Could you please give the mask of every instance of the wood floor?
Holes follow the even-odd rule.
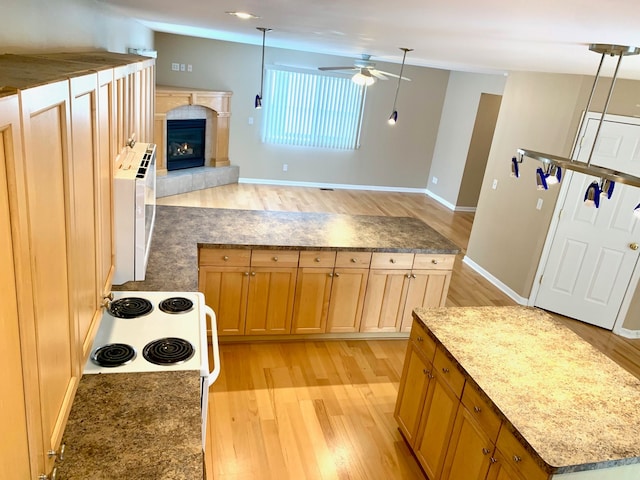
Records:
[[[211,389],[206,462],[209,479],[238,480],[337,479],[366,480],[420,479],[424,477],[401,437],[392,416],[407,342],[403,340],[377,341],[326,341],[278,343],[221,344],[222,373]],[[158,199],[158,204],[238,209],[321,212],[372,215],[411,216],[421,219],[457,244],[465,253],[473,219],[472,213],[453,213],[423,194],[412,194],[239,184],[219,187]],[[513,305],[513,301],[461,262],[461,253],[455,265],[446,306]],[[562,317],[558,317],[570,328],[640,379],[640,340],[628,340],[596,327]]]

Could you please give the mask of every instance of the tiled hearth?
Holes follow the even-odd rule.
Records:
[[[156,181],[156,198],[164,197],[212,187],[234,183],[238,183],[239,173],[239,167],[232,165],[223,167],[200,167],[169,171],[165,174],[158,174]]]

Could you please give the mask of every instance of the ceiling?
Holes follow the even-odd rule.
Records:
[[[600,56],[587,50],[590,43],[599,43],[640,46],[640,0],[461,0],[436,1],[432,0],[154,0],[97,0],[135,18],[156,31],[260,45],[263,36],[255,27],[267,27],[274,30],[267,33],[266,46],[359,58],[361,54],[371,54],[374,60],[399,63],[403,57],[399,47],[414,48],[407,56],[407,64],[473,72],[500,73],[516,70],[595,74]],[[640,79],[640,55],[624,58],[619,77]],[[243,11],[259,15],[259,19],[245,20],[229,15],[225,11]],[[616,60],[610,58],[602,71],[611,75]]]

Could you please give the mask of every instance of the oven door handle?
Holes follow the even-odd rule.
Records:
[[[217,331],[217,327],[216,316],[213,310],[206,304],[204,308],[206,315],[210,316],[211,323],[212,339],[213,363],[214,367],[212,371],[209,373],[207,381],[209,387],[215,382],[219,375],[221,370],[219,349]]]

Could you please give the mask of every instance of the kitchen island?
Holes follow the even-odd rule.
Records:
[[[475,464],[474,474],[490,474],[487,478],[628,480],[640,478],[640,420],[637,409],[640,404],[640,381],[545,312],[527,307],[470,307],[428,310],[419,308],[414,311],[415,319],[396,408],[396,416],[403,434],[432,479],[455,478],[460,469],[456,462],[466,454],[467,465]],[[449,403],[452,408],[439,411],[437,420],[442,428],[435,429],[429,406],[437,398],[441,405]],[[423,372],[414,366],[422,361],[424,373],[423,391],[416,387],[415,377]],[[491,476],[502,466],[510,473],[505,477]],[[472,444],[479,447],[469,453],[465,449]],[[443,448],[433,448],[439,438]]]
[[[201,430],[202,422],[200,414],[200,371],[175,371],[171,372],[92,374],[82,375],[63,437],[65,448],[64,460],[56,462],[58,479],[68,480],[152,479],[157,480],[194,480],[203,478],[203,452]]]

